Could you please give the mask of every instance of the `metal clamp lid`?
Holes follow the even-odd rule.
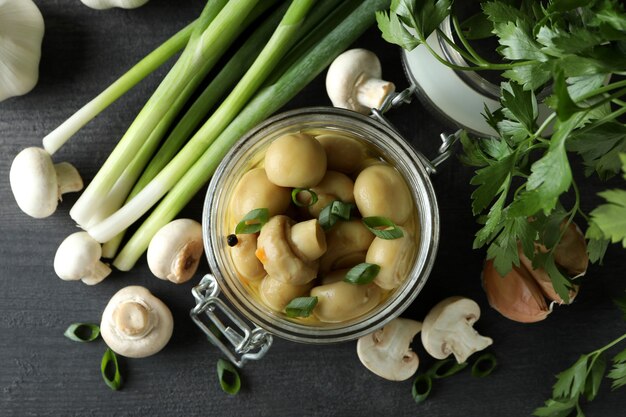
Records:
[[[261,328],[256,326],[252,328],[239,318],[239,315],[235,312],[219,298],[220,289],[216,279],[213,275],[207,274],[202,279],[200,283],[191,290],[197,304],[190,312],[191,318],[202,331],[206,334],[210,341],[222,351],[232,363],[241,368],[249,360],[257,360],[262,358],[270,347],[273,341],[273,336]],[[217,313],[221,313],[234,327],[224,323],[219,317]],[[210,324],[208,325],[201,319],[202,313],[206,314]],[[231,346],[227,346],[219,336],[223,335]],[[215,332],[210,328],[211,323],[215,328]]]
[[[391,108],[410,103],[416,90],[416,86],[412,86],[404,90],[394,93],[388,95],[383,102],[380,109],[372,108],[370,116],[383,124],[401,136],[403,136],[398,130],[383,114]],[[451,134],[441,133],[440,136],[442,143],[439,148],[438,154],[434,159],[430,160],[419,151],[417,153],[429,174],[436,174],[438,166],[450,157],[454,151],[454,146],[459,139],[462,129],[460,129]]]

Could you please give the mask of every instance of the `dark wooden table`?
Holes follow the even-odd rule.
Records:
[[[580,354],[595,350],[624,332],[626,326],[610,298],[625,289],[624,250],[611,246],[602,267],[591,266],[582,291],[572,306],[559,308],[544,322],[527,326],[509,321],[488,307],[479,279],[484,252],[472,250],[473,236],[477,228],[470,210],[470,169],[452,160],[433,178],[441,211],[441,243],[436,263],[426,287],[404,316],[421,320],[432,305],[450,295],[473,297],[484,311],[476,328],[496,341],[492,350],[500,360],[497,372],[484,379],[475,379],[467,372],[436,383],[429,401],[417,406],[411,396],[411,381],[389,382],[370,373],[358,361],[354,342],[325,346],[302,345],[278,339],[264,359],[242,369],[243,390],[232,398],[221,391],[214,368],[219,355],[188,317],[194,302],[189,290],[207,268],[205,261],[193,282],[177,286],[152,277],[143,258],[130,273],[115,272],[99,286],[88,287],[79,282],[64,282],[56,277],[52,265],[58,243],[77,229],[67,214],[77,195],[68,195],[53,216],[42,220],[30,219],[17,208],[9,188],[9,169],[12,158],[25,146],[40,146],[42,137],[119,76],[126,69],[198,14],[203,4],[202,0],[154,0],[136,11],[94,11],[75,0],[36,0],[46,21],[39,84],[29,95],[0,102],[1,182],[0,293],[0,416],[71,416],[75,415],[122,416],[222,415],[227,416],[375,416],[387,415],[472,416],[528,416],[549,397],[555,374],[572,364]],[[175,331],[169,344],[159,355],[139,360],[121,359],[125,383],[120,392],[110,391],[101,379],[99,365],[105,346],[102,341],[86,344],[70,342],[62,333],[71,322],[97,322],[109,298],[119,289],[132,283],[146,286],[169,305],[175,317]],[[74,163],[88,182],[164,74],[164,69],[148,78],[86,127],[54,157]],[[417,102],[388,114],[401,131],[427,155],[434,155],[440,131],[449,130]],[[400,50],[384,43],[374,28],[356,44],[377,51],[383,62],[385,76],[402,88],[407,86],[400,64]],[[595,402],[584,406],[588,416],[609,417],[626,416],[626,391],[611,392],[607,380]],[[289,104],[288,108],[328,104],[321,76]],[[583,187],[584,207],[590,208],[601,185],[592,180]],[[182,215],[200,220],[203,195],[198,195]],[[426,369],[432,362],[417,339],[413,345]]]

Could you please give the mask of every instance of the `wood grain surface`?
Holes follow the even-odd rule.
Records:
[[[476,379],[467,372],[435,383],[430,400],[417,406],[411,398],[411,381],[389,382],[370,373],[358,361],[354,342],[323,346],[298,344],[278,339],[264,359],[242,369],[243,389],[236,397],[227,396],[218,385],[215,368],[220,354],[190,321],[189,312],[194,303],[190,288],[208,268],[204,261],[195,281],[178,286],[152,277],[143,258],[130,273],[115,272],[99,286],[88,287],[79,282],[66,282],[56,278],[52,265],[57,245],[76,228],[67,214],[77,195],[67,195],[54,216],[41,220],[31,219],[19,210],[12,197],[8,181],[11,159],[25,146],[40,146],[43,137],[133,64],[200,13],[202,0],[153,0],[138,10],[93,11],[76,0],[35,0],[47,22],[38,85],[30,94],[0,102],[0,196],[2,229],[0,235],[0,416],[408,416],[427,415],[433,417],[528,416],[549,397],[555,374],[572,364],[580,354],[594,350],[626,331],[626,325],[610,299],[626,288],[624,250],[611,246],[603,266],[591,266],[581,292],[572,306],[557,308],[546,321],[528,326],[508,321],[489,307],[479,281],[484,252],[472,250],[472,240],[477,228],[470,209],[470,169],[451,159],[432,180],[438,195],[441,218],[441,243],[434,269],[422,293],[402,316],[421,320],[432,305],[450,295],[473,297],[484,311],[475,328],[494,339],[493,351],[500,361],[497,371],[488,378]],[[172,341],[161,353],[148,359],[121,359],[125,383],[122,391],[112,392],[101,380],[99,365],[105,346],[102,341],[86,344],[70,342],[62,333],[71,322],[97,322],[109,298],[120,288],[133,284],[145,285],[170,307],[176,320]],[[77,134],[55,157],[55,161],[66,160],[76,165],[86,181],[90,180],[165,72],[165,68],[154,73]],[[417,100],[392,112],[389,117],[416,147],[429,156],[436,153],[439,132],[452,129],[434,118]],[[400,63],[400,50],[383,42],[374,27],[356,43],[379,53],[386,77],[404,89],[407,85]],[[611,392],[607,380],[595,402],[583,406],[588,417],[617,417],[626,415],[626,390]],[[285,108],[329,105],[322,75]],[[583,202],[585,209],[595,204],[601,185],[592,179],[583,181]],[[198,195],[181,215],[201,220],[202,195]],[[421,358],[423,370],[433,362],[416,339],[413,346]]]

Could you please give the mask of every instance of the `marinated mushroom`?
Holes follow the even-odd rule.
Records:
[[[325,235],[317,219],[311,219],[311,220],[300,222],[293,225],[290,230],[289,237],[292,249],[302,259],[309,261],[314,261],[320,258],[327,250]]]
[[[364,261],[369,247],[375,236],[364,226],[360,220],[351,220],[349,221],[341,221],[334,225],[326,234],[327,251],[320,259],[320,272],[325,273],[337,269],[351,267]]]
[[[39,147],[30,147],[21,151],[13,160],[10,171],[10,183],[13,194],[18,205],[22,211],[32,217],[39,218],[47,217],[54,213],[63,193],[80,191],[83,186],[83,182],[77,170],[70,164],[66,162],[54,164],[49,153]]]
[[[311,281],[316,277],[318,269],[318,263],[308,259],[302,255],[306,250],[295,245],[291,238],[291,229],[295,222],[287,216],[279,215],[271,218],[262,228],[258,238],[256,255],[263,265],[266,272],[274,279],[293,285],[303,285]],[[312,238],[321,237],[325,235],[313,234]]]
[[[267,208],[270,216],[284,213],[291,202],[291,190],[278,186],[269,180],[263,168],[255,168],[245,173],[238,182],[231,198],[231,212],[235,221],[238,222],[248,213],[253,210],[259,208]]]
[[[365,262],[380,265],[380,270],[373,282],[384,289],[390,290],[399,287],[405,280],[411,268],[416,249],[416,245],[414,239],[407,230],[400,228],[403,232],[403,237],[392,239],[383,239],[379,237],[375,237],[368,249],[365,260]]]
[[[100,328],[101,334],[106,344],[116,353],[131,358],[143,358],[159,352],[170,340],[173,330],[173,317],[168,307],[145,288],[140,286],[128,286],[117,292],[110,300],[103,313]]]
[[[68,236],[57,249],[54,260],[54,269],[56,274],[62,279],[68,281],[79,280],[88,285],[94,285],[100,282],[104,279],[111,273],[111,269],[107,265],[100,261],[102,251],[100,243],[94,240],[88,233],[84,232],[76,232]]]
[[[401,318],[396,318],[387,323],[384,327],[358,339],[357,344],[357,354],[362,364],[374,374],[391,381],[403,381],[415,374],[419,365],[419,359],[416,353],[410,347],[414,336],[422,330],[422,322]]]
[[[294,285],[277,280],[268,275],[269,276],[264,277],[259,287],[259,292],[262,302],[271,309],[277,312],[282,312],[289,302],[295,298],[306,295],[313,285],[310,283],[302,285]]]
[[[373,52],[360,48],[346,51],[337,57],[329,67],[326,79],[326,89],[329,97],[335,107],[345,108],[368,115],[373,107],[379,109],[387,96],[395,90],[394,84],[381,79],[382,73],[380,61]]]
[[[323,208],[334,201],[339,200],[345,203],[354,203],[354,182],[346,175],[336,171],[328,170],[321,181],[315,186],[310,189],[315,192],[318,198],[317,202],[307,207],[309,214],[313,217],[318,217]]]
[[[400,173],[391,166],[382,164],[376,164],[368,167],[361,171],[355,181],[354,188],[354,195],[357,207],[363,217],[376,216],[380,216],[388,218],[396,224],[401,225],[408,220],[413,210],[413,205],[411,193],[405,181]]]
[[[203,253],[202,227],[197,221],[190,219],[177,219],[162,227],[151,239],[147,252],[147,262],[152,273],[158,278],[179,284],[186,282],[192,278],[197,269]]]
[[[323,146],[327,159],[327,169],[340,172],[346,174],[352,174],[360,167],[362,162],[367,156],[365,147],[355,139],[337,134],[321,134],[314,137]]]
[[[310,292],[310,297],[317,297],[318,301],[313,311],[316,318],[323,322],[332,323],[347,321],[360,316],[368,312],[378,305],[382,298],[382,291],[377,285],[373,284],[357,285],[342,281],[339,281],[329,284],[313,287]]]
[[[319,183],[325,175],[327,165],[326,154],[323,147],[313,136],[302,133],[295,133],[282,136],[274,140],[269,146],[265,154],[264,165],[267,177],[271,182],[279,186],[294,188],[309,188]]]
[[[421,336],[423,345],[426,351],[436,359],[445,359],[452,353],[458,363],[464,363],[472,353],[485,349],[493,343],[492,339],[480,335],[472,326],[480,317],[480,309],[477,303],[470,299],[461,297],[450,297],[443,300],[433,307],[424,319]]]
[[[232,258],[235,268],[241,277],[250,281],[257,281],[263,278],[266,274],[262,264],[256,256],[255,253],[257,249],[257,234],[239,234],[237,237],[237,244],[230,248]]]

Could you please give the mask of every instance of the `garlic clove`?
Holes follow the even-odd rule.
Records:
[[[589,263],[589,259],[586,242],[583,234],[579,227],[574,223],[570,223],[561,240],[553,252],[556,263],[568,272],[572,278],[578,278],[586,273]]]
[[[551,311],[548,306],[541,288],[524,267],[515,267],[503,278],[495,269],[492,260],[485,262],[482,275],[483,286],[490,304],[493,308],[505,317],[511,320],[524,323],[538,322],[546,318]]]
[[[542,268],[533,268],[532,261],[526,257],[520,247],[519,254],[521,264],[520,266],[526,269],[526,270],[539,286],[544,295],[550,300],[559,304],[560,305],[565,304],[565,301],[559,296],[555,290],[551,279],[548,273]],[[569,302],[566,304],[571,304],[576,296],[577,295],[579,286],[576,285],[569,293]]]

